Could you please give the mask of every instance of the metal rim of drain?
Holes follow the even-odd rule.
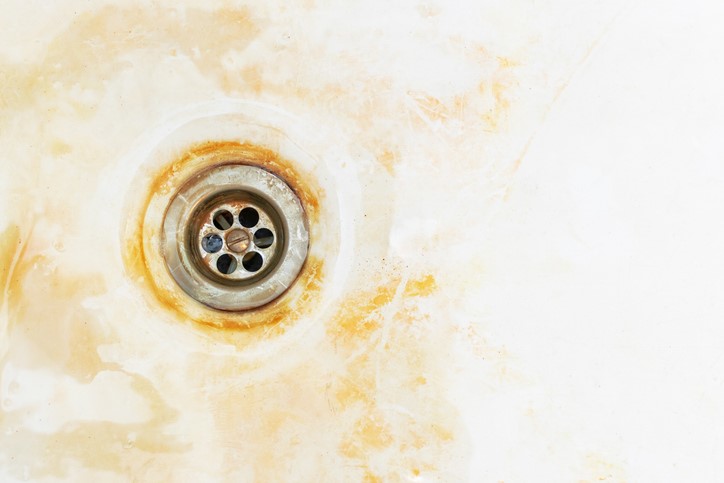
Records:
[[[188,179],[170,201],[164,217],[161,242],[164,261],[172,277],[189,296],[210,307],[228,311],[241,311],[256,308],[271,302],[285,292],[300,273],[308,252],[309,236],[306,217],[300,201],[294,192],[281,178],[261,168],[242,164],[225,164],[205,169]]]

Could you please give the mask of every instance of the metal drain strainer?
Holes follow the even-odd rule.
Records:
[[[283,293],[297,277],[307,256],[309,237],[304,211],[295,193],[282,179],[261,168],[239,164],[227,164],[210,168],[197,174],[183,184],[170,202],[163,221],[162,249],[165,262],[171,275],[185,292],[203,304],[220,310],[237,311],[255,308],[270,302]]]

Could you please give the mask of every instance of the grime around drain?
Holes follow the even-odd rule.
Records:
[[[164,164],[147,184],[145,196],[128,226],[124,249],[124,261],[128,271],[141,285],[144,292],[152,296],[151,302],[176,315],[214,329],[237,330],[278,324],[291,325],[295,320],[310,314],[319,299],[325,271],[322,257],[305,247],[312,247],[319,235],[320,203],[322,192],[309,174],[300,172],[292,163],[269,149],[248,143],[230,142],[208,142],[191,146],[183,155]],[[221,190],[221,198],[204,206],[201,214],[191,224],[188,253],[197,259],[185,261],[208,277],[216,288],[226,282],[235,289],[252,287],[271,271],[279,273],[291,242],[303,245],[304,250],[296,249],[296,274],[282,281],[283,289],[268,300],[239,309],[221,307],[200,303],[180,285],[173,275],[181,262],[169,264],[162,245],[167,241],[167,230],[164,224],[171,212],[172,204],[187,182],[200,174],[236,169],[253,171],[259,184],[272,180],[287,188],[285,195],[298,204],[296,226],[308,233],[306,237],[288,237],[282,228],[289,223],[288,213],[278,213],[278,198],[270,201],[251,196],[229,197],[229,193],[243,194],[243,190]],[[207,290],[206,297],[213,300],[215,294]],[[209,177],[212,187],[215,178]]]

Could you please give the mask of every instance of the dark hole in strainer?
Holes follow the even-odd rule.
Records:
[[[236,259],[232,256],[228,254],[224,254],[219,257],[216,263],[217,268],[221,273],[225,274],[229,274],[235,271],[236,267],[237,267],[237,263]]]
[[[259,270],[262,266],[263,262],[263,258],[259,253],[255,252],[249,252],[242,258],[242,264],[247,271],[251,272],[255,272]]]
[[[249,228],[255,227],[259,220],[259,213],[254,208],[248,207],[241,210],[239,216],[239,220],[242,226]]]
[[[254,244],[258,247],[263,249],[269,247],[273,244],[274,238],[272,231],[266,228],[261,228],[256,231],[254,235]]]
[[[213,223],[215,227],[221,230],[225,230],[231,227],[233,223],[233,215],[229,211],[225,210],[219,210],[214,214],[213,219]]]

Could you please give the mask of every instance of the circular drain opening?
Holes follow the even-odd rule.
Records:
[[[184,291],[199,302],[220,310],[239,311],[259,307],[277,298],[291,285],[298,275],[307,256],[309,237],[304,211],[297,196],[283,180],[266,170],[252,166],[237,164],[228,164],[210,168],[197,174],[183,184],[170,202],[163,221],[163,256],[170,274]]]

